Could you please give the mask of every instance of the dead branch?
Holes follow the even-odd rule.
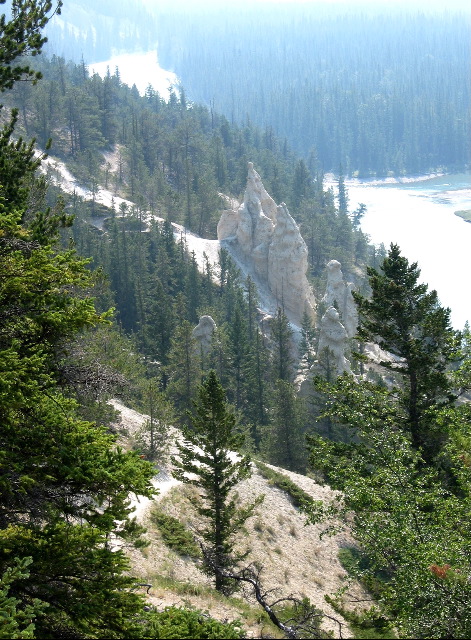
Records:
[[[337,624],[339,629],[339,639],[343,640],[342,629],[344,625],[337,619],[323,613],[306,601],[291,595],[269,602],[269,596],[274,590],[264,590],[260,579],[261,570],[251,565],[236,572],[223,569],[217,565],[215,554],[200,544],[206,564],[222,577],[235,580],[235,581],[250,585],[257,601],[267,614],[271,622],[285,634],[286,638],[296,640],[303,638],[324,638],[328,636],[319,628],[322,618],[328,618]],[[273,608],[284,604],[292,605],[295,611],[295,616],[283,622]]]

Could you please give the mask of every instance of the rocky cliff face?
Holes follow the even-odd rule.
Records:
[[[353,337],[356,333],[358,322],[357,308],[352,295],[353,284],[345,281],[341,268],[341,264],[336,260],[331,260],[327,265],[327,277],[326,292],[322,300],[328,307],[334,306],[338,309],[341,321],[346,330],[348,338]]]
[[[347,330],[341,322],[338,311],[331,305],[326,311],[321,320],[320,325],[317,368],[320,374],[325,376],[329,379],[343,374],[344,372],[351,373],[350,362],[345,356],[348,336]]]
[[[249,162],[247,184],[243,203],[231,210],[224,211],[218,225],[218,240],[226,244],[230,251],[235,251],[238,257],[251,264],[260,280],[267,285],[270,291],[294,322],[299,324],[305,310],[315,321],[315,298],[306,276],[308,265],[308,250],[296,224],[284,203],[277,205],[265,189],[260,177],[254,169],[253,164]]]

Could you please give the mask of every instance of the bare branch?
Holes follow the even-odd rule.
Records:
[[[221,577],[250,585],[257,601],[267,614],[271,622],[285,634],[286,638],[296,640],[303,638],[324,638],[328,635],[320,629],[320,623],[324,617],[336,623],[339,629],[339,639],[343,639],[342,629],[344,625],[337,619],[327,615],[311,605],[307,600],[302,600],[292,595],[276,599],[272,602],[268,602],[268,595],[275,590],[264,591],[261,583],[260,576],[261,571],[252,565],[244,568],[237,572],[227,570],[218,566],[216,557],[210,550],[200,545],[206,562]],[[281,620],[274,607],[286,604],[293,606],[296,616],[284,622]]]

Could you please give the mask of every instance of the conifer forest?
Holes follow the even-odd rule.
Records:
[[[471,328],[454,326],[436,291],[421,279],[421,267],[395,244],[374,244],[362,227],[366,204],[351,205],[348,179],[393,180],[435,172],[445,175],[470,172],[470,11],[457,0],[449,8],[352,2],[231,2],[43,0],[0,0],[0,638],[469,638],[471,628]],[[144,92],[122,80],[119,66],[100,76],[88,67],[119,52],[157,51],[160,67],[174,71],[180,81],[163,93],[150,80]]]

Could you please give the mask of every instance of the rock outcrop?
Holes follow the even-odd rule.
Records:
[[[326,292],[322,300],[328,307],[335,305],[340,314],[340,318],[349,338],[353,337],[356,333],[358,322],[358,317],[356,305],[352,296],[353,284],[345,281],[341,268],[341,264],[336,260],[331,260],[327,265],[327,277]]]
[[[316,305],[314,295],[306,276],[308,265],[308,250],[297,225],[283,202],[278,206],[265,189],[260,177],[254,169],[253,164],[249,162],[247,185],[243,202],[239,207],[224,211],[218,225],[218,241],[226,241],[229,248],[236,251],[245,262],[252,264],[257,275],[296,323],[300,323],[305,310],[314,321]]]
[[[343,374],[344,372],[351,373],[350,361],[345,357],[348,335],[347,330],[341,322],[338,311],[331,305],[326,311],[321,320],[319,338],[317,367],[320,373],[329,379]]]
[[[216,328],[216,324],[212,317],[208,315],[204,315],[200,317],[198,325],[193,329],[192,334],[197,346],[198,352],[207,353],[211,346],[213,334]]]

